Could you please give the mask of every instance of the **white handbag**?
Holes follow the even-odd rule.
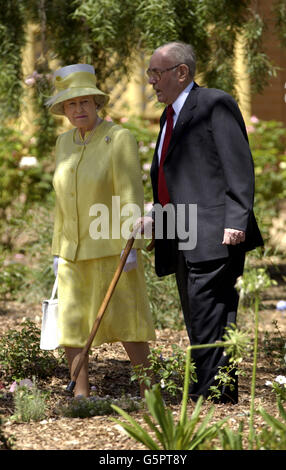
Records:
[[[51,350],[55,349],[59,347],[58,336],[58,324],[57,326],[58,318],[58,300],[59,299],[55,298],[57,290],[58,284],[58,275],[56,277],[52,291],[51,299],[42,301],[42,324],[41,328],[40,349],[47,350]]]

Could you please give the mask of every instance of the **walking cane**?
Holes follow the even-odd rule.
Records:
[[[135,227],[128,240],[120,260],[120,262],[110,284],[104,299],[101,305],[89,337],[85,346],[80,354],[78,362],[72,375],[71,380],[69,384],[66,389],[68,392],[72,392],[76,384],[77,379],[86,357],[99,327],[101,321],[108,305],[121,274],[126,262],[128,256],[130,252],[134,242],[137,232],[141,225]]]

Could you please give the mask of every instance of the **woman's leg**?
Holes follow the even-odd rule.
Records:
[[[86,357],[78,376],[74,390],[74,396],[81,395],[85,397],[89,397],[89,391],[88,368],[88,357]],[[65,351],[70,371],[71,378],[79,359],[82,349],[80,348],[75,348],[65,347]]]
[[[150,368],[150,362],[148,356],[150,353],[149,344],[146,342],[122,342],[123,345],[128,355],[131,362],[132,366],[141,366],[144,368]],[[149,388],[143,383],[140,383],[140,394],[143,399],[144,397],[144,391]],[[153,377],[150,377],[152,383],[154,382]]]

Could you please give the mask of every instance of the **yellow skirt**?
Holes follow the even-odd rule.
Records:
[[[113,256],[104,258],[78,261],[74,262],[62,259],[58,268],[59,329],[60,337],[60,344],[63,346],[80,348],[85,346],[98,312],[120,260],[120,256]],[[137,268],[127,272],[122,272],[96,334],[93,346],[98,346],[104,343],[119,342],[143,342],[155,339],[155,332],[148,300],[141,252],[137,250]]]

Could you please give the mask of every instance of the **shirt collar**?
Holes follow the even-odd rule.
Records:
[[[194,81],[188,84],[188,85],[181,93],[176,100],[175,100],[172,105],[175,113],[176,118],[178,116],[186,100],[188,95],[194,84]]]

